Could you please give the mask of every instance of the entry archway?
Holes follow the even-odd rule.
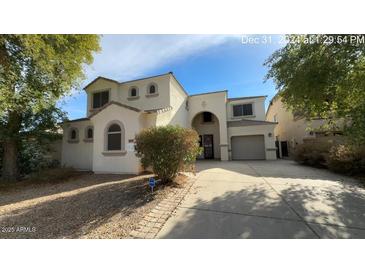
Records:
[[[208,111],[203,111],[196,114],[192,120],[191,127],[198,132],[200,140],[200,145],[203,149],[202,155],[199,155],[198,159],[221,159],[220,142],[220,131],[219,120],[217,116],[213,113]]]

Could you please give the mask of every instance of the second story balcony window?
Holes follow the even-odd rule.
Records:
[[[97,92],[93,94],[93,109],[101,108],[103,106],[109,102],[109,91],[103,91],[101,92]]]

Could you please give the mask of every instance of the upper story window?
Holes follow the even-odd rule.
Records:
[[[234,105],[233,108],[233,115],[234,117],[245,116],[249,116],[253,115],[253,109],[252,104],[242,104],[238,105]]]
[[[138,88],[136,87],[131,87],[129,90],[129,97],[131,98],[135,98],[139,96]]]
[[[203,121],[204,123],[208,122],[212,122],[212,113],[210,112],[203,112]]]
[[[102,91],[104,92],[99,92],[93,93],[93,108],[95,109],[99,108],[103,106],[109,102],[109,91]]]
[[[147,90],[147,95],[154,95],[158,94],[158,88],[156,84],[154,83],[150,84],[149,83]]]

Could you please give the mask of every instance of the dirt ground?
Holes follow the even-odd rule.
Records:
[[[87,173],[83,173],[66,180],[55,183],[46,183],[25,185],[21,184],[11,188],[0,188],[0,238],[126,238],[144,216],[172,191],[178,187],[182,187],[186,179],[183,175],[178,177],[177,183],[171,186],[157,186],[152,194],[146,180],[152,175],[129,176],[125,175],[98,175]]]

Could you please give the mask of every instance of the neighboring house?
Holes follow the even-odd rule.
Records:
[[[274,96],[269,105],[266,115],[266,121],[270,121],[278,123],[274,130],[275,141],[275,145],[277,149],[277,158],[290,157],[292,154],[296,146],[305,142],[318,142],[330,139],[334,139],[334,136],[341,135],[341,131],[332,131],[330,135],[327,131],[326,134],[321,128],[326,121],[323,119],[313,119],[309,120],[304,118],[300,115],[294,113],[286,108],[279,96]]]
[[[208,159],[233,160],[260,159],[273,160],[277,158],[273,133],[276,123],[265,121],[264,103],[266,96],[258,96],[227,99],[227,91],[221,91],[192,95],[190,97],[171,72],[166,74],[125,82],[120,82],[102,77],[98,77],[84,88],[87,94],[87,117],[63,123],[64,134],[63,139],[62,164],[80,169],[91,170],[98,173],[139,173],[143,170],[134,150],[135,135],[145,128],[154,126],[177,125],[188,128],[193,128],[200,134],[200,144],[203,148],[203,152],[199,158]]]

